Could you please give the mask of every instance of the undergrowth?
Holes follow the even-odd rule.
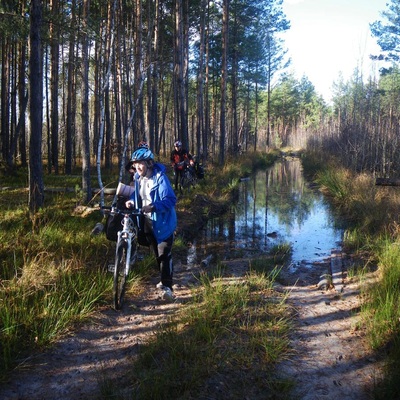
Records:
[[[304,157],[303,167],[307,168],[335,206],[340,210],[350,223],[344,235],[344,244],[346,249],[353,252],[360,261],[355,269],[351,271],[352,276],[360,279],[362,290],[361,324],[366,331],[371,347],[385,357],[386,363],[385,375],[382,381],[377,381],[374,395],[376,399],[400,399],[400,389],[398,383],[400,376],[400,233],[399,211],[400,207],[400,194],[396,188],[375,185],[374,176],[364,173],[355,173],[339,166],[339,161],[321,163],[317,161],[322,159],[321,155],[315,154],[309,154]]]

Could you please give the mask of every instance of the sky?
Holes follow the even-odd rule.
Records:
[[[346,82],[353,74],[354,70],[358,67],[362,68],[365,79],[377,73],[379,65],[375,64],[369,59],[369,54],[379,54],[379,47],[370,32],[369,24],[378,20],[385,21],[380,13],[388,9],[386,5],[391,0],[283,0],[283,10],[292,27],[282,35],[288,54],[292,61],[289,71],[293,73],[298,80],[305,75],[314,86],[316,90],[329,103],[331,99],[333,82],[338,81],[341,74]]]

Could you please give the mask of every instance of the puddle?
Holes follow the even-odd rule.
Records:
[[[197,263],[205,256],[211,252],[216,253],[223,259],[262,255],[278,244],[289,243],[292,248],[292,265],[311,264],[322,260],[330,255],[333,248],[339,248],[344,231],[336,225],[334,217],[329,206],[319,192],[309,187],[303,176],[300,159],[283,159],[267,170],[259,171],[252,177],[241,182],[239,188],[239,197],[237,203],[232,205],[229,213],[221,217],[212,219],[188,253],[188,264]]]

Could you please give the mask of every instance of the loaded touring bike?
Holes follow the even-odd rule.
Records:
[[[122,307],[126,284],[130,270],[137,261],[139,244],[138,243],[138,236],[139,232],[137,220],[142,214],[141,209],[120,209],[116,207],[107,207],[103,206],[102,209],[105,214],[110,218],[115,218],[117,222],[117,226],[120,224],[116,233],[116,244],[115,261],[112,269],[114,278],[113,281],[113,294],[114,306],[116,310],[120,310]]]

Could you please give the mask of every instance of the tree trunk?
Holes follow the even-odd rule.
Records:
[[[89,47],[88,24],[89,18],[90,0],[83,0],[82,36],[82,104],[82,163],[82,188],[85,202],[88,203],[91,198],[90,162],[90,143],[89,120],[89,59],[88,55]]]
[[[99,35],[103,39],[100,41],[96,41],[94,45],[95,48],[93,57],[94,61],[94,65],[92,68],[94,76],[93,89],[94,98],[92,108],[92,118],[93,122],[92,125],[91,150],[91,154],[97,154],[99,143],[99,136],[102,114],[101,108],[105,105],[100,105],[100,101],[104,100],[99,98],[103,95],[101,87],[103,86],[104,70],[107,66],[105,60],[102,54],[107,52],[106,48],[107,44],[105,42],[107,41],[105,32],[106,28],[101,23]]]
[[[43,101],[42,97],[43,89],[42,63],[41,38],[42,10],[41,0],[32,0],[30,12],[30,84],[31,94],[30,111],[31,129],[30,142],[29,165],[29,208],[32,214],[44,205],[44,192],[41,143],[42,145],[42,117],[43,113],[42,109]]]
[[[256,82],[255,89],[255,96],[256,100],[255,104],[254,121],[254,151],[257,151],[258,133],[258,100],[257,102],[258,94],[258,82]],[[246,149],[247,147],[247,139],[246,141]]]
[[[44,46],[45,51],[44,58],[45,56],[44,64],[45,68],[44,75],[44,79],[45,101],[46,112],[45,114],[46,122],[45,126],[46,130],[47,146],[47,170],[48,174],[51,174],[52,166],[52,158],[51,151],[52,153],[51,136],[51,128],[50,105],[50,97],[49,90],[50,86],[48,82],[49,76],[49,70],[48,72],[49,64],[49,57],[48,50],[49,50],[47,46]]]
[[[158,57],[160,37],[159,33],[160,29],[160,9],[159,0],[155,0],[154,11],[155,9],[154,24],[154,32],[153,43],[154,41],[153,55],[156,55],[152,61],[152,65],[151,72],[152,70],[151,81],[151,102],[149,127],[150,133],[150,145],[152,145],[151,139],[154,138],[153,145],[153,149],[158,155],[160,151],[159,138],[159,125],[158,102],[158,74],[159,68]]]
[[[13,152],[12,148],[12,144],[15,140],[16,135],[17,115],[17,100],[15,95],[11,95],[10,98],[9,110],[10,116],[10,124],[9,143],[9,147],[8,156],[13,158],[15,154]],[[9,86],[10,93],[17,93],[17,46],[14,40],[11,45],[10,54],[10,61],[11,59],[10,67],[10,88]]]
[[[205,24],[206,4],[206,0],[201,0],[199,35],[200,42],[198,71],[197,82],[197,114],[196,137],[196,154],[200,155],[202,147],[206,144],[202,143],[202,136],[204,129],[204,65],[205,43]]]
[[[26,55],[26,51],[27,47],[26,43],[21,44],[20,55],[19,80],[19,98],[23,99],[23,103],[22,108],[20,111],[20,119],[17,128],[19,142],[19,146],[21,158],[21,166],[27,166],[26,135],[26,119],[25,115],[26,109],[28,102],[28,93],[26,89],[25,71]]]
[[[75,43],[75,30],[71,28],[69,38],[68,70],[67,97],[67,118],[66,127],[65,160],[65,173],[69,176],[72,172],[73,143],[73,141],[75,126],[75,59],[74,55]],[[76,4],[76,0],[72,0],[71,9],[72,10],[71,17],[71,26],[75,26],[76,22],[75,10]]]
[[[230,46],[232,50],[232,67],[231,82],[232,80],[231,89],[232,113],[232,120],[233,128],[228,141],[230,144],[228,151],[232,156],[238,152],[238,127],[237,104],[238,80],[238,57],[237,50],[239,38],[237,32],[238,28],[237,11],[237,7],[234,7],[233,30],[232,40],[230,37]]]
[[[229,9],[229,0],[223,0],[222,32],[222,60],[221,83],[221,93],[220,116],[220,137],[219,160],[219,164],[224,166],[225,158],[226,118],[226,112],[227,70],[228,37]]]
[[[122,99],[123,93],[122,88],[123,82],[122,69],[122,64],[126,54],[125,47],[125,37],[122,33],[121,28],[123,17],[123,11],[121,3],[120,6],[116,11],[116,22],[117,34],[115,49],[115,65],[113,73],[114,86],[114,96],[113,94],[115,113],[115,143],[110,143],[109,152],[110,150],[111,160],[115,151],[117,152],[119,163],[122,156],[122,133],[124,128],[123,123],[127,118]],[[126,66],[126,68],[129,95],[130,97],[130,83],[128,78],[130,74],[129,62]],[[107,132],[107,135],[111,136],[111,132]],[[112,138],[106,138],[107,141]]]
[[[182,3],[182,6],[183,40],[182,38],[183,49],[182,56],[183,54],[182,73],[183,81],[182,85],[184,100],[182,110],[184,119],[183,134],[183,142],[187,143],[186,149],[190,150],[191,148],[189,141],[189,116],[188,112],[189,108],[189,28],[189,1],[185,0],[184,7]]]
[[[175,108],[178,118],[177,119],[177,137],[182,141],[184,149],[188,149],[188,131],[186,109],[187,111],[185,86],[184,75],[184,44],[183,9],[182,0],[176,0],[175,5],[175,80],[176,84],[175,95],[176,93],[175,100],[176,101]]]
[[[104,141],[103,145],[104,167],[107,169],[111,169],[112,164],[111,141],[112,132],[111,123],[110,109],[111,105],[110,98],[110,90],[109,83],[105,84],[104,97]],[[114,31],[116,12],[116,0],[113,1],[113,6],[108,8],[108,12],[109,16],[108,19],[109,23],[108,34],[107,40],[109,41],[106,52],[113,53],[108,56],[108,70],[107,74],[108,76],[107,80],[109,81],[112,70],[111,70],[113,61],[115,61],[114,50]]]
[[[143,58],[142,35],[142,0],[136,0],[135,15],[135,52],[134,75],[134,100],[137,105],[135,113],[135,118],[134,131],[135,135],[134,140],[134,144],[145,138],[146,134],[144,119],[143,96],[141,88],[142,84],[141,80],[143,79],[141,71],[142,69]]]
[[[204,128],[202,136],[202,148],[200,149],[200,153],[201,161],[204,162],[208,159],[208,151],[209,145],[208,141],[210,130],[210,110],[209,87],[209,65],[210,61],[209,46],[210,28],[209,17],[207,20],[207,26],[205,38],[205,90],[204,97],[205,101],[204,108]],[[207,14],[209,14],[210,3],[207,0]]]
[[[2,144],[1,152],[3,159],[7,158],[9,151],[9,146],[10,136],[9,127],[10,123],[9,116],[9,70],[10,66],[9,55],[9,46],[7,38],[3,37],[1,41],[1,48],[2,52],[1,57],[2,62],[1,67],[1,132],[1,146]]]
[[[19,117],[14,130],[14,133],[11,138],[9,151],[7,157],[7,164],[11,169],[15,163],[15,159],[18,143],[19,143],[25,147],[20,147],[21,155],[21,161],[22,165],[26,165],[25,120],[25,116],[28,100],[28,93],[25,93],[26,84],[25,83],[25,57],[26,45],[24,44],[19,46],[19,60],[17,70],[15,73],[16,77],[18,72],[18,80],[15,91],[18,91]],[[18,56],[16,53],[15,55],[16,59]],[[14,104],[17,103],[15,98]],[[14,111],[16,114],[17,110]]]
[[[148,29],[146,41],[146,64],[147,68],[146,79],[146,94],[147,98],[146,117],[146,130],[144,134],[143,140],[147,141],[150,145],[150,148],[154,149],[154,132],[153,119],[151,114],[152,100],[152,70],[154,67],[151,63],[153,58],[152,43],[152,39],[154,28],[154,19],[151,12],[152,6],[152,2],[147,2],[147,7],[146,9],[147,13],[146,18],[148,22]]]
[[[101,176],[101,160],[104,136],[106,116],[105,103],[104,99],[108,92],[111,70],[111,66],[114,44],[114,31],[115,1],[111,5],[108,5],[108,18],[106,26],[106,33],[105,48],[103,49],[104,57],[100,57],[102,66],[103,64],[106,69],[102,80],[102,86],[99,91],[99,100],[100,120],[96,165],[98,180],[100,191],[100,204],[104,206],[104,197],[103,184]]]
[[[50,25],[51,49],[51,150],[52,163],[56,176],[59,172],[59,166],[58,162],[59,158],[59,140],[58,129],[59,123],[58,100],[59,70],[59,29],[56,21],[59,16],[59,0],[50,0],[50,6],[52,14],[52,21]]]

